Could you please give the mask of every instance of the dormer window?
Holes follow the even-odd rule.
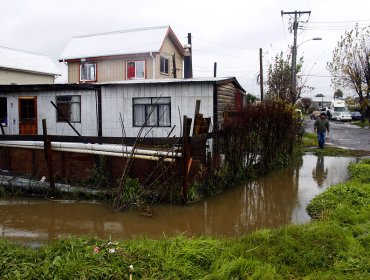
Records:
[[[88,81],[96,81],[96,64],[94,63],[87,62],[80,65],[80,80],[81,82]]]
[[[132,61],[126,63],[126,79],[145,79],[145,61]]]
[[[160,59],[160,73],[163,74],[169,75],[169,59],[163,56],[161,56]]]

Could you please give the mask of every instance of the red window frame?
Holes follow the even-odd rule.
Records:
[[[126,64],[126,78],[127,80],[136,79],[145,79],[146,75],[145,76],[146,68],[145,60],[138,60],[136,61],[127,61]],[[143,77],[138,77],[137,72],[137,63],[143,63]]]

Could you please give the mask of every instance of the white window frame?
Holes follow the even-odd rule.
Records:
[[[126,80],[137,79],[145,79],[146,77],[145,73],[146,67],[145,60],[135,60],[131,61],[127,61],[126,64]],[[131,63],[135,63],[135,77],[133,78],[128,78],[128,64],[130,64]],[[137,66],[138,63],[143,63],[143,77],[138,77]]]
[[[160,57],[160,73],[165,75],[169,75],[170,62],[169,58],[166,57],[162,55]],[[162,59],[163,61],[163,69],[162,66]],[[166,61],[167,63],[167,70],[166,67]]]
[[[97,67],[96,63],[90,62],[80,63],[80,82],[91,81],[96,81],[97,75]],[[88,66],[90,66],[93,65],[93,69],[94,69],[93,73],[93,77],[89,77],[86,74],[87,78],[86,76],[87,79],[83,79],[83,73],[86,73],[83,71],[86,71]],[[90,75],[91,76],[91,72]]]

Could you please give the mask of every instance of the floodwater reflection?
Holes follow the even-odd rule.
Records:
[[[312,174],[313,177],[317,183],[319,187],[322,187],[324,182],[326,178],[328,173],[328,169],[324,164],[324,157],[322,156],[318,156],[317,159],[316,167],[313,169]]]
[[[143,217],[136,211],[114,212],[110,205],[78,202],[70,203],[46,200],[38,198],[14,198],[0,199],[0,234],[6,238],[29,242],[50,241],[57,238],[73,235],[92,235],[106,239],[110,238],[114,240],[127,239],[142,236],[157,238],[179,234],[190,236],[197,235],[239,236],[263,228],[276,227],[291,223],[304,223],[310,220],[305,210],[306,206],[311,199],[329,186],[346,180],[348,176],[347,167],[349,163],[356,160],[352,158],[329,157],[321,158],[311,155],[305,155],[300,163],[282,170],[276,171],[265,177],[254,180],[233,188],[221,195],[188,206],[162,205],[152,207],[154,217]]]

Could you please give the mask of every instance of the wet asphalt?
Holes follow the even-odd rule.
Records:
[[[331,130],[327,139],[327,145],[331,145],[342,148],[358,150],[365,150],[370,151],[370,131],[369,127],[363,128],[356,125],[351,124],[351,122],[342,122],[334,120],[330,120],[330,126]],[[307,116],[304,121],[304,125],[306,132],[314,133],[314,120],[310,120]]]

